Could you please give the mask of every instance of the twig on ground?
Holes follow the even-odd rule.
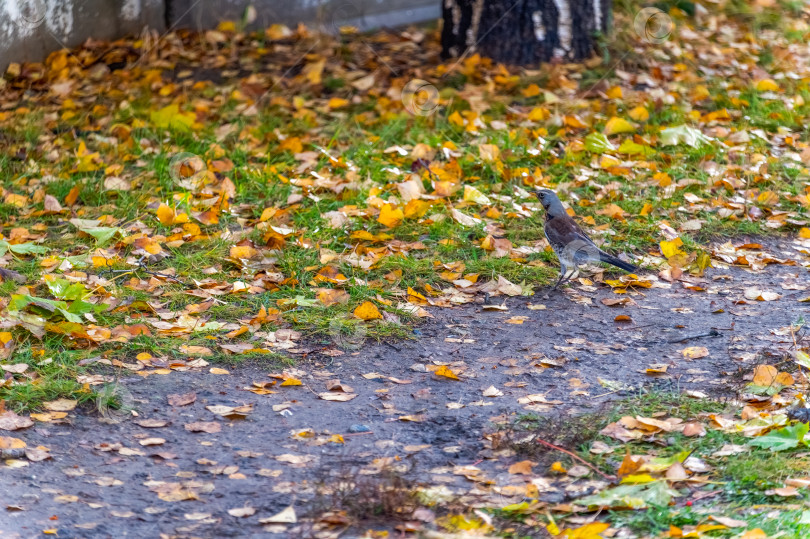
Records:
[[[569,450],[562,448],[544,440],[537,438],[536,441],[545,446],[556,450],[565,453],[577,461],[580,462],[607,480],[612,482],[616,480],[617,477],[606,474],[591,464]]]
[[[682,343],[691,340],[707,337],[714,337],[721,336],[721,333],[715,329],[711,329],[710,331],[703,333],[687,336],[677,339],[669,340],[668,343]]]

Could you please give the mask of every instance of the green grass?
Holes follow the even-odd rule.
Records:
[[[113,270],[133,270],[128,274],[88,266],[73,269],[111,281],[91,298],[93,302],[144,301],[177,312],[203,299],[190,294],[210,282],[250,282],[258,272],[229,259],[229,251],[239,241],[250,241],[286,280],[262,293],[222,294],[205,315],[218,322],[253,318],[262,307],[282,311],[263,331],[291,327],[326,346],[340,319],[339,333],[364,334],[369,341],[408,337],[417,320],[396,307],[410,287],[421,293],[453,287],[440,276],[442,263],[463,263],[463,275],[476,274],[480,282],[502,277],[536,291],[555,280],[557,263],[549,251],[498,259],[480,246],[487,236],[503,237],[517,248],[533,248],[542,238],[543,212],[523,216],[517,208],[537,200],[516,195],[537,185],[556,187],[588,228],[610,229],[599,237],[607,250],[638,255],[656,252],[662,221],[677,229],[686,219],[701,219],[701,230],[682,234],[686,250],[697,255],[714,239],[796,233],[794,223],[776,230],[742,215],[720,219],[716,209],[729,200],[744,197],[749,208],[759,191],[775,191],[779,204],[759,209],[791,211],[795,224],[808,217],[808,208],[796,200],[805,193],[809,172],[770,155],[772,143],[753,135],[747,152],[731,153],[722,140],[698,148],[655,145],[662,128],[683,124],[704,128],[704,115],[729,110],[730,117],[717,123],[732,130],[763,130],[770,138],[789,128],[799,144],[810,142],[805,126],[810,115],[810,89],[803,80],[779,76],[780,98],[756,91],[749,77],[701,76],[699,57],[683,55],[671,88],[682,93],[674,104],[663,104],[620,80],[619,72],[650,73],[649,49],[640,47],[631,22],[640,5],[622,1],[615,6],[616,34],[600,38],[604,62],[564,68],[565,80],[579,85],[575,99],[558,90],[560,79],[554,70],[513,71],[485,62],[435,67],[405,63],[392,74],[382,69],[369,92],[357,92],[347,74],[358,70],[369,36],[343,37],[331,50],[341,69],[325,68],[321,84],[309,84],[298,76],[303,65],[266,65],[258,75],[271,77],[275,85],[254,110],[237,81],[173,80],[174,73],[153,65],[141,64],[124,80],[112,73],[91,103],[79,97],[70,104],[20,100],[21,111],[0,115],[4,149],[0,150],[0,182],[8,193],[30,197],[24,208],[0,199],[1,234],[25,228],[61,263],[62,256],[84,257],[98,249],[94,239],[79,233],[67,220],[107,217],[128,236],[182,236],[181,226],[160,224],[154,210],[162,202],[187,212],[208,238],[168,246],[162,239],[162,254],[135,267],[134,245],[116,240],[105,246]],[[81,386],[69,383],[78,357],[91,353],[114,353],[129,358],[148,349],[177,358],[179,345],[197,343],[199,336],[138,338],[125,343],[79,343],[49,334],[41,345],[18,329],[14,362],[42,345],[48,355],[59,354],[68,369],[61,374],[34,363],[39,389],[23,387],[28,381],[0,389],[0,397],[14,407],[36,409],[44,395],[76,395]],[[801,26],[779,24],[785,16],[801,19],[801,5],[789,1],[764,10],[736,0],[720,5],[721,23],[744,33],[752,31],[756,46],[751,58],[763,71],[784,69],[783,43],[756,34],[761,30],[775,31],[786,42],[801,42]],[[577,146],[590,132],[600,133],[613,115],[623,118],[638,104],[651,114],[632,135],[610,136],[617,146],[637,134],[655,150],[648,158],[612,153],[616,158],[647,162],[629,171],[598,166],[600,155]],[[399,198],[397,183],[408,179],[411,170],[430,195],[444,179],[454,184],[454,192],[431,197],[435,202],[422,217],[409,217],[390,230],[376,220],[376,209],[333,229],[324,215],[344,208],[366,210]],[[395,96],[402,80],[419,75],[435,85],[442,102],[433,115],[410,115]],[[170,173],[171,159],[183,151],[201,157],[211,172],[206,193],[189,193]],[[42,264],[44,256],[12,256],[5,265],[25,276],[31,294],[51,299],[41,279],[55,267]],[[342,285],[314,282],[327,249],[339,255],[379,253],[370,268],[335,259],[331,263],[350,280]],[[215,184],[227,176],[233,182],[236,194],[215,225],[196,220],[201,202],[212,202]],[[165,128],[153,122],[153,113],[172,103],[199,123],[191,129]],[[694,5],[679,0],[655,4],[672,16],[677,27],[693,25]],[[139,322],[140,313],[111,310],[94,314],[98,326],[109,328]],[[719,183],[703,168],[709,160],[729,169],[734,179],[745,180],[748,194]],[[318,307],[314,287],[342,287],[349,293],[349,303]],[[365,300],[401,320],[360,322],[350,315]],[[228,48],[250,58],[257,43],[275,46],[264,34],[230,40]],[[419,146],[432,152],[430,171],[390,148]],[[166,281],[150,291],[129,286],[130,279],[150,280],[152,273],[172,272],[180,282]],[[608,100],[584,93],[600,84],[624,85],[625,98]],[[265,250],[267,225],[295,230],[284,242]],[[282,149],[282,141],[298,137],[301,151],[314,153],[312,168],[300,170],[300,150]],[[693,178],[700,183],[672,191],[651,178],[657,172],[667,172],[674,183]],[[450,207],[481,218],[489,225],[463,226],[451,218]],[[40,216],[46,193],[66,206],[62,214]],[[78,170],[81,144],[99,160],[94,170]],[[486,205],[462,200],[465,187],[474,187],[491,199]],[[106,190],[105,180],[116,175],[132,181],[132,190]],[[750,160],[754,151],[765,155],[768,176],[753,172]],[[493,144],[501,151],[496,163],[482,159],[480,144]],[[586,120],[588,128],[563,128],[562,118],[577,115]],[[456,121],[477,114],[483,124],[473,133]],[[354,240],[352,231],[391,235],[390,240]],[[235,362],[240,359],[221,352],[213,334],[214,361]],[[627,213],[619,219],[601,213],[611,203]],[[546,118],[526,123],[528,113],[537,107],[546,110]],[[0,296],[8,299],[20,286],[3,281]],[[711,202],[691,212],[688,194]],[[28,81],[29,98],[44,90],[40,81]],[[256,222],[268,207],[279,212],[264,223]],[[396,57],[400,53],[374,41],[381,54]],[[346,98],[346,107],[331,109],[329,98]],[[66,199],[79,186],[77,203],[68,209]],[[437,47],[434,28],[422,47]],[[234,164],[231,170],[212,170],[227,159]],[[294,38],[290,47],[308,46],[305,39]],[[339,178],[341,189],[319,182]],[[554,92],[560,100],[551,104],[544,91]],[[232,133],[222,137],[219,130],[230,125]],[[336,166],[321,150],[341,160]],[[705,86],[700,100],[690,95]],[[302,196],[290,207],[290,196]],[[531,96],[535,84],[543,91]]]
[[[782,532],[784,537],[804,537],[810,530],[810,512],[796,509],[797,505],[806,503],[806,493],[801,491],[799,497],[784,498],[767,491],[784,486],[785,479],[810,476],[810,458],[801,450],[775,452],[750,446],[745,453],[716,457],[712,456],[726,444],[745,445],[750,439],[738,434],[729,434],[709,427],[704,437],[687,437],[677,433],[658,434],[655,442],[634,441],[623,444],[598,433],[606,425],[623,417],[677,417],[686,421],[712,414],[727,413],[735,409],[728,403],[709,399],[697,399],[674,392],[648,391],[626,398],[594,413],[557,419],[531,414],[520,415],[505,431],[510,439],[519,440],[530,434],[577,452],[579,456],[609,474],[614,474],[625,452],[666,457],[685,452],[706,462],[712,469],[706,476],[709,481],[705,486],[693,485],[694,493],[713,492],[712,496],[699,499],[688,494],[677,499],[673,506],[656,506],[634,511],[608,511],[598,520],[610,523],[615,528],[625,528],[640,536],[654,536],[669,529],[671,525],[683,527],[710,523],[708,515],[724,516],[749,522],[748,529],[759,527],[771,536]],[[510,447],[517,452],[515,460],[528,458],[546,467],[558,459],[566,469],[579,463],[563,453],[551,452],[533,442],[525,443],[519,442]],[[525,525],[527,513],[493,509],[492,514],[501,520],[498,530],[514,526],[516,531],[537,529]],[[612,453],[595,455],[588,450],[596,440],[615,448]],[[735,537],[731,529],[712,532],[716,537]],[[503,537],[520,537],[510,531]],[[528,515],[537,520],[539,516],[528,510]]]

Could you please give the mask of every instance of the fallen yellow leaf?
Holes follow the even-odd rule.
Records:
[[[370,301],[366,301],[354,310],[354,315],[358,318],[362,320],[382,319],[382,316],[375,304]]]
[[[454,380],[460,380],[458,376],[447,366],[441,366],[433,373],[438,376],[442,376]]]
[[[756,82],[756,90],[759,92],[775,91],[779,91],[779,87],[775,81],[771,79],[763,79]]]
[[[404,218],[404,212],[399,208],[386,203],[381,209],[378,221],[385,226],[391,228],[398,226]]]
[[[636,131],[636,127],[626,120],[615,116],[610,118],[606,124],[604,130],[604,135],[611,135],[623,133],[631,133]]]

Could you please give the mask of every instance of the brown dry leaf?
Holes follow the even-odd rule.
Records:
[[[65,412],[73,410],[76,406],[79,401],[71,399],[65,399],[63,398],[43,403],[43,405],[47,410],[52,411],[61,412]]]
[[[792,386],[795,382],[795,380],[791,374],[784,372],[779,372],[774,381],[776,384],[781,385],[787,387]]]
[[[684,436],[691,437],[695,436],[702,437],[706,435],[705,427],[702,423],[693,421],[685,424],[682,433]]]
[[[765,493],[767,495],[776,495],[784,497],[792,497],[800,495],[800,491],[795,487],[791,486],[781,487],[773,489],[766,490]]]
[[[0,365],[0,368],[6,372],[14,374],[21,374],[27,371],[30,366],[26,363],[18,363],[20,364],[4,365]]]
[[[67,412],[47,412],[45,413],[33,413],[30,415],[31,419],[42,422],[49,422],[58,421],[68,416]]]
[[[159,428],[167,426],[169,422],[165,420],[155,419],[148,419],[144,418],[144,419],[135,420],[134,423],[142,427],[147,428]]]
[[[184,425],[185,430],[193,432],[217,433],[221,431],[221,423],[217,422],[193,422]]]
[[[778,374],[778,369],[772,365],[757,365],[754,369],[752,382],[758,386],[769,387],[774,383]]]
[[[319,398],[324,400],[331,401],[346,402],[351,400],[358,396],[354,393],[327,392],[323,392],[318,394]]]
[[[195,500],[199,499],[199,493],[193,488],[185,486],[179,483],[158,482],[158,483],[149,487],[149,490],[156,493],[161,500],[169,502],[175,502],[189,500]]]
[[[292,524],[297,523],[297,518],[294,510],[292,506],[289,506],[274,516],[259,519],[259,524]]]
[[[229,255],[231,259],[236,260],[241,260],[239,259],[248,260],[256,257],[259,255],[259,251],[250,245],[241,245],[237,246],[235,245],[230,248]]]
[[[667,470],[665,474],[667,480],[675,482],[679,481],[683,481],[688,479],[689,475],[687,471],[681,463],[676,461]]]
[[[325,384],[328,391],[337,391],[349,393],[353,393],[354,389],[347,385],[341,383],[340,379],[333,379],[331,380],[327,380]]]
[[[206,409],[213,413],[229,419],[245,419],[249,413],[253,412],[253,404],[247,404],[249,405],[236,406],[236,407],[221,405],[212,405],[206,406]]]
[[[627,442],[640,439],[644,437],[645,433],[639,430],[629,429],[624,426],[619,422],[614,422],[609,424],[600,431],[600,434],[614,438],[623,442]]]
[[[251,516],[257,512],[255,508],[249,506],[240,507],[231,509],[227,511],[231,516],[238,517],[246,517]]]
[[[628,475],[632,475],[639,471],[644,462],[643,458],[631,455],[628,449],[617,472],[618,477],[623,477]]]
[[[510,296],[517,296],[522,294],[523,292],[522,288],[518,285],[511,282],[502,276],[498,276],[497,291],[503,294]]]
[[[680,351],[686,359],[698,359],[709,356],[710,354],[709,350],[705,347],[688,347]]]
[[[156,437],[150,437],[152,438],[147,438],[139,440],[139,444],[143,446],[147,446],[160,445],[164,444],[166,441],[165,439]]]
[[[315,460],[315,457],[311,455],[301,455],[287,454],[283,454],[275,457],[276,460],[290,464],[294,466],[299,467],[303,466]]]
[[[709,518],[721,524],[730,528],[743,527],[748,527],[748,522],[740,520],[727,517],[711,515],[710,514]]]
[[[52,457],[48,449],[41,446],[34,448],[25,448],[25,455],[28,460],[32,462],[38,462],[52,458]]]
[[[623,297],[621,298],[604,298],[600,301],[605,305],[610,307],[619,306],[630,305],[634,305],[635,303],[631,298],[627,297]]]
[[[537,463],[529,460],[525,460],[512,464],[507,471],[511,474],[517,474],[532,475],[532,467],[536,465]]]
[[[803,478],[789,478],[785,480],[785,486],[791,486],[799,488],[810,488],[810,477],[805,477]]]
[[[744,294],[745,298],[750,300],[763,301],[774,301],[779,299],[783,296],[775,292],[768,291],[764,291],[755,287],[745,288]]]
[[[0,429],[11,431],[31,427],[34,423],[34,421],[27,417],[20,416],[12,411],[6,411],[0,415]]]
[[[171,394],[167,396],[169,405],[174,406],[183,406],[191,404],[195,402],[197,397],[196,392],[193,391],[188,393],[182,394]]]
[[[17,438],[6,436],[0,436],[0,449],[22,449],[26,447],[26,443],[22,440]]]
[[[315,290],[317,299],[326,307],[336,304],[345,304],[349,302],[350,296],[348,292],[340,289],[316,288]]]
[[[592,443],[589,451],[594,454],[608,454],[613,452],[613,448],[612,448],[605,443],[601,441],[597,440]]]

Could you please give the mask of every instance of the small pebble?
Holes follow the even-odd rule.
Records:
[[[372,430],[369,426],[362,424],[354,424],[349,427],[349,432],[352,433],[368,432]]]

